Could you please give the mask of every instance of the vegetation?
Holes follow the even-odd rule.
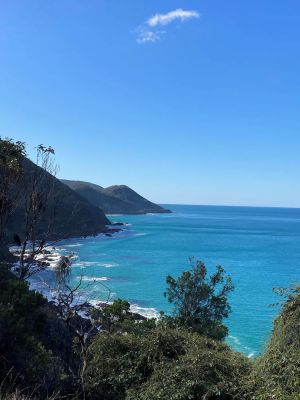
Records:
[[[10,217],[15,210],[19,203],[21,190],[16,190],[16,185],[20,186],[21,177],[23,172],[22,159],[26,154],[24,142],[14,142],[10,139],[2,141],[0,137],[0,255],[2,259],[10,260],[9,253],[6,248],[5,244],[6,244],[5,230]]]
[[[47,301],[38,293],[30,291],[26,282],[15,278],[5,265],[1,264],[0,269],[0,381],[2,381],[2,390],[12,385],[24,389],[38,387],[38,392],[45,395],[49,391],[54,391],[57,386],[62,384],[61,379],[63,371],[63,363],[57,350],[61,345],[61,339],[55,334],[51,339],[47,338],[48,332],[49,318],[46,311]],[[60,352],[63,354],[63,347]]]
[[[0,251],[0,400],[72,399],[103,400],[269,400],[300,400],[300,288],[279,291],[285,298],[281,313],[275,321],[272,336],[264,354],[253,361],[230,349],[223,341],[228,329],[222,324],[230,311],[228,296],[234,288],[232,282],[220,265],[210,277],[205,266],[201,261],[191,262],[191,269],[177,278],[167,277],[166,297],[174,307],[174,313],[170,317],[162,313],[160,318],[147,320],[131,312],[129,303],[121,298],[110,304],[106,303],[99,309],[93,309],[89,319],[81,317],[88,304],[76,301],[81,282],[75,287],[69,286],[70,259],[64,256],[57,265],[55,276],[55,302],[50,303],[40,294],[30,289],[25,279],[30,275],[29,260],[18,259],[23,272],[4,263],[5,253]],[[0,181],[0,206],[1,242],[3,247],[6,225],[12,210],[18,208],[19,198],[14,196],[13,180],[17,181],[22,173],[22,158],[26,149],[22,143],[9,141],[0,141],[0,174],[5,175],[6,182]],[[15,238],[20,248],[37,239],[37,250],[42,246],[35,223],[47,209],[48,202],[40,191],[44,185],[37,184],[29,190],[28,208],[21,208],[30,222],[25,236]],[[52,153],[51,148],[39,147],[45,164]],[[29,254],[37,255],[35,246]]]
[[[282,289],[278,292],[286,298],[281,312],[275,321],[273,331],[268,345],[264,354],[255,361],[252,371],[249,377],[245,382],[246,390],[250,399],[259,400],[279,399],[286,400],[300,400],[300,286],[290,290]]]
[[[133,321],[132,313],[130,311],[130,306],[129,302],[121,299],[117,299],[111,304],[107,304],[100,309],[95,309],[92,314],[94,320],[97,320],[102,329],[110,333],[123,329],[125,321]]]
[[[117,399],[176,399],[180,400],[208,398],[233,399],[236,392],[240,377],[249,371],[249,362],[242,356],[233,352],[224,344],[196,334],[178,330],[157,328],[151,332],[142,336],[131,334],[125,335],[105,333],[96,337],[90,349],[90,357],[87,370],[87,392],[90,399],[112,400]]]
[[[169,302],[175,305],[174,315],[176,324],[192,330],[200,334],[216,339],[223,339],[227,334],[227,328],[222,323],[223,319],[229,316],[230,306],[228,302],[228,295],[234,288],[230,277],[224,275],[225,271],[221,266],[217,266],[216,271],[211,277],[207,278],[207,270],[204,264],[200,261],[196,261],[195,263],[191,260],[192,269],[183,273],[178,279],[168,276],[166,280],[168,287],[165,294]]]
[[[6,243],[14,241],[18,248],[18,254],[19,262],[14,274],[23,280],[28,278],[45,267],[39,262],[37,256],[43,252],[46,240],[48,238],[52,222],[48,220],[48,226],[44,225],[43,234],[39,229],[45,218],[46,213],[50,207],[48,203],[51,196],[53,197],[54,181],[53,175],[55,174],[56,168],[51,157],[54,153],[53,147],[37,146],[36,153],[36,165],[28,170],[30,163],[26,158],[26,151],[24,142],[15,142],[10,139],[1,140],[0,137],[0,241],[0,246],[3,255]],[[14,215],[18,215],[18,226],[16,226],[12,235],[7,227]],[[2,258],[10,261],[7,256]]]

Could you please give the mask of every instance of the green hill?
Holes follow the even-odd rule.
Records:
[[[23,163],[25,177],[23,187],[17,190],[24,190],[24,194],[30,190],[34,177],[37,173],[42,175],[41,181],[43,186],[40,191],[50,192],[46,211],[42,218],[39,222],[37,228],[37,236],[44,237],[46,233],[47,239],[59,239],[71,237],[94,235],[99,233],[107,231],[106,225],[110,224],[110,222],[101,209],[92,205],[80,195],[51,175],[25,157]],[[24,233],[25,226],[24,215],[24,204],[25,200],[23,199],[10,218],[6,229],[8,242],[12,242],[15,233],[22,237]]]
[[[157,213],[169,213],[170,211],[146,199],[127,186],[125,185],[116,185],[105,188],[88,182],[67,180],[61,180],[64,184],[68,186],[87,200],[93,205],[99,207],[107,214],[134,214]]]

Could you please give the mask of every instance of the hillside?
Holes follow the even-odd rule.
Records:
[[[146,199],[127,186],[125,185],[116,185],[105,188],[88,182],[67,180],[60,180],[72,189],[95,206],[99,207],[107,214],[134,214],[157,213],[169,213],[170,211]]]
[[[46,172],[29,160],[24,158],[23,166],[24,166],[25,177],[24,192],[28,191],[32,184],[32,179],[37,173],[42,175],[43,188],[50,193],[46,212],[39,224],[37,230],[37,235],[43,237],[47,232],[47,237],[53,239],[59,239],[71,237],[94,235],[98,233],[107,231],[106,225],[110,223],[101,209],[92,205],[78,194],[62,183],[58,179]],[[24,232],[24,204],[20,203],[19,207],[13,213],[6,228],[7,234],[7,241],[11,242],[14,234],[17,233],[22,237]]]

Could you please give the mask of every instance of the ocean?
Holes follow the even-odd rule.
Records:
[[[161,310],[169,313],[173,310],[164,297],[164,293],[166,286],[165,279],[167,275],[178,276],[184,271],[190,269],[189,256],[204,262],[211,274],[214,270],[216,265],[220,264],[232,278],[236,288],[230,296],[232,312],[226,323],[229,329],[228,343],[235,349],[251,357],[261,354],[271,332],[273,319],[279,311],[279,306],[274,304],[282,300],[271,290],[277,287],[288,287],[300,281],[300,209],[208,206],[172,205],[163,205],[172,210],[173,214],[159,214],[110,216],[111,221],[126,222],[125,230],[110,237],[102,235],[84,239],[70,239],[59,243],[57,248],[60,254],[74,254],[71,277],[71,282],[74,286],[82,278],[82,295],[92,302],[110,299],[122,298],[128,300],[135,310],[149,316],[154,315]],[[43,275],[43,279],[51,285],[53,273],[50,268]],[[36,286],[43,285],[39,282],[40,277],[36,277]]]

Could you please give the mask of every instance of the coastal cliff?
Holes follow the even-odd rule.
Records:
[[[93,205],[102,209],[107,214],[135,214],[158,213],[169,213],[172,212],[144,198],[132,189],[125,185],[116,185],[105,188],[95,184],[87,182],[80,181],[64,180],[63,178],[62,182],[92,204]]]

